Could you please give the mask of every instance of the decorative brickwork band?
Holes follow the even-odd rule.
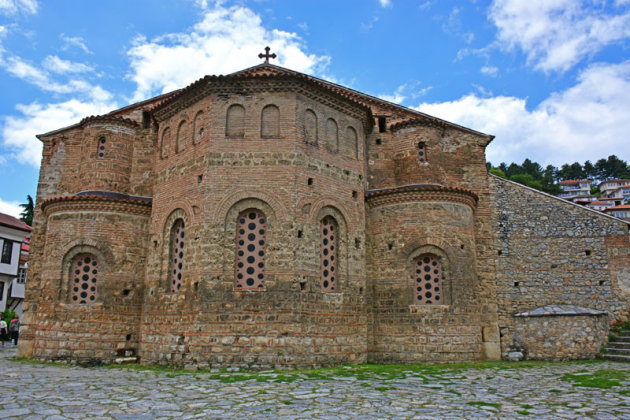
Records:
[[[152,203],[150,199],[125,196],[121,194],[108,194],[104,192],[98,195],[97,191],[92,195],[81,195],[56,197],[46,200],[42,203],[42,209],[47,216],[58,212],[67,211],[102,211],[150,216]]]
[[[420,201],[447,201],[460,203],[468,205],[474,210],[478,202],[478,198],[476,194],[469,190],[452,187],[444,187],[440,185],[426,184],[421,184],[367,191],[364,198],[371,208],[387,205],[409,202]]]
[[[237,219],[236,252],[235,288],[238,290],[260,290],[265,288],[265,258],[267,221],[265,216],[260,210],[254,209],[250,209],[242,212]]]

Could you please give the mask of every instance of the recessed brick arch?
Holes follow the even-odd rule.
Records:
[[[182,285],[181,278],[177,279],[174,287],[173,278],[173,255],[174,239],[173,235],[178,233],[177,230],[178,226],[181,234],[181,229],[189,229],[191,217],[192,212],[188,212],[180,207],[173,210],[165,220],[162,231],[162,242],[160,264],[162,273],[160,277],[162,283],[167,291],[171,293],[177,293]],[[178,258],[177,263],[181,262],[183,267],[183,255],[180,262]],[[183,271],[179,270],[180,275]],[[185,235],[183,239],[185,241]]]
[[[358,226],[358,220],[354,220],[353,218],[348,216],[350,213],[347,208],[334,197],[330,196],[324,196],[311,203],[306,199],[300,201],[297,207],[301,208],[310,203],[309,216],[310,223],[315,223],[319,221],[326,211],[329,211],[333,208],[337,215],[330,213],[338,222],[343,224],[350,231],[354,231]],[[324,209],[330,209],[325,211]]]
[[[163,159],[168,157],[170,148],[171,140],[171,131],[169,127],[165,127],[167,128],[164,128],[160,135],[160,155]]]
[[[67,250],[63,254],[61,268],[61,283],[58,297],[61,303],[79,303],[71,301],[72,291],[72,282],[74,278],[72,274],[74,267],[79,259],[83,261],[85,256],[94,256],[98,265],[98,272],[96,275],[98,278],[99,287],[101,287],[115,263],[111,252],[100,247],[97,241],[91,240],[85,240],[81,241],[74,241],[69,248],[63,247]],[[95,301],[90,302],[91,305],[97,302]],[[91,271],[88,275],[92,275]]]
[[[451,265],[447,254],[443,249],[434,245],[423,245],[413,250],[408,256],[406,261],[409,287],[408,300],[411,305],[426,304],[448,305],[453,301],[452,292]],[[418,287],[424,287],[420,297]],[[431,293],[428,298],[426,294],[427,291]],[[439,295],[439,300],[434,298]],[[425,288],[430,286],[430,290]]]
[[[322,291],[327,292],[339,293],[344,291],[349,274],[349,267],[348,263],[349,247],[350,240],[348,235],[349,229],[346,218],[340,210],[335,206],[329,204],[320,207],[311,223],[315,223],[317,227],[318,240],[321,245],[318,247],[320,263],[320,284]],[[323,274],[324,268],[324,259],[327,259],[329,264],[333,262],[328,255],[323,255],[325,247],[329,253],[334,253],[335,260],[334,265],[335,276],[334,285],[329,282],[333,276],[328,276],[329,284],[324,284]],[[334,234],[330,230],[331,221],[334,221]],[[328,239],[328,242],[324,244],[324,239]],[[330,245],[332,245],[337,249],[331,249]],[[334,286],[333,290],[330,289]]]
[[[281,191],[276,191],[274,194],[264,191],[238,190],[230,193],[220,202],[214,208],[210,213],[216,218],[212,221],[219,223],[223,222],[226,230],[229,230],[229,224],[235,222],[229,217],[234,208],[240,208],[239,212],[243,210],[247,207],[242,207],[247,200],[253,200],[252,203],[261,203],[269,209],[262,209],[268,218],[273,221],[277,217],[279,221],[290,221],[290,215],[286,207],[282,204],[283,198]],[[281,197],[277,200],[273,195]]]

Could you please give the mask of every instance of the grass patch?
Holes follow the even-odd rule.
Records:
[[[517,410],[516,413],[520,415],[527,416],[529,416],[531,413],[529,411],[525,410]]]
[[[526,410],[528,410],[534,408],[532,405],[526,404],[522,404],[521,407],[522,408]]]
[[[608,369],[603,369],[592,373],[582,372],[578,372],[574,374],[566,374],[561,377],[561,381],[572,382],[573,386],[588,387],[604,389],[609,389],[616,386],[619,386],[621,382],[626,380],[626,376],[625,372]]]

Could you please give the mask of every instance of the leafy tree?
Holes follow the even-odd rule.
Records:
[[[539,190],[543,190],[543,186],[540,180],[536,180],[532,175],[528,174],[517,174],[510,177],[510,180]]]
[[[501,170],[496,168],[492,168],[492,166],[489,170],[489,172],[493,174],[502,178],[506,178],[506,177],[505,173]]]
[[[27,225],[32,226],[33,221],[34,209],[34,203],[33,198],[29,195],[27,195],[27,202],[19,205],[24,209],[20,215],[21,218]]]

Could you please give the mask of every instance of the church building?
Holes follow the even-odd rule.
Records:
[[[630,250],[629,223],[494,176],[487,173],[485,149],[494,137],[336,84],[268,63],[262,64],[224,76],[207,76],[182,89],[97,116],[87,117],[74,125],[39,135],[43,148],[22,329],[18,355],[47,360],[112,360],[130,356],[144,363],[190,366],[299,367],[371,362],[395,363],[497,360],[518,348],[530,359],[593,358],[605,341],[610,324],[628,318],[630,283]]]

